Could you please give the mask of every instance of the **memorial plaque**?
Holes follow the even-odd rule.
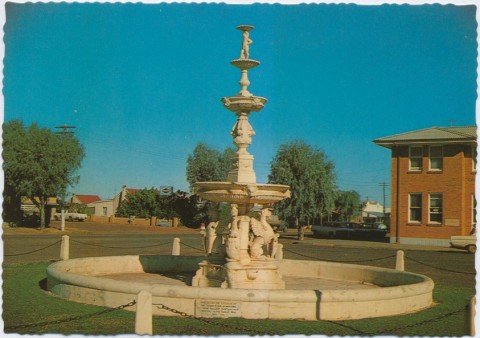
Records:
[[[445,219],[445,225],[448,226],[460,226],[460,220],[458,219]]]
[[[215,318],[241,317],[240,303],[235,302],[231,301],[213,300],[196,300],[196,315],[200,317]]]

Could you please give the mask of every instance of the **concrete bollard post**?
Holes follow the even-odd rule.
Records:
[[[63,235],[62,238],[60,250],[60,260],[68,260],[69,258],[69,236],[67,235]]]
[[[470,311],[470,335],[473,337],[475,337],[475,322],[476,308],[475,310],[476,304],[476,296],[473,296],[471,300],[470,301],[470,307],[469,305]]]
[[[283,260],[283,244],[279,243],[278,242],[277,252],[276,250],[275,256],[274,258],[279,261]]]
[[[62,207],[61,212],[61,230],[62,232],[65,231],[65,211]]]
[[[135,334],[140,335],[152,335],[153,331],[152,324],[152,295],[148,291],[142,290],[137,294],[136,301],[135,329]]]
[[[396,256],[396,264],[395,269],[399,271],[404,271],[405,267],[404,262],[404,251],[400,250],[398,250]]]
[[[172,255],[175,256],[179,256],[180,254],[180,238],[176,237],[178,238],[174,238],[172,250]]]

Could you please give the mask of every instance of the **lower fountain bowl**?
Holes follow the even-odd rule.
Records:
[[[216,287],[190,287],[189,282],[198,268],[198,264],[206,258],[195,256],[132,256],[97,257],[66,260],[51,264],[47,269],[47,283],[49,291],[63,298],[73,301],[109,307],[116,307],[131,302],[142,289],[152,293],[153,304],[160,304],[178,311],[175,312],[153,305],[153,315],[178,316],[179,311],[199,317],[214,318],[239,317],[251,319],[344,320],[398,315],[415,312],[430,307],[432,303],[432,293],[434,285],[431,279],[422,275],[376,267],[317,261],[289,260],[276,261],[280,272],[286,283],[286,290],[231,289]],[[133,305],[129,310],[136,310]]]

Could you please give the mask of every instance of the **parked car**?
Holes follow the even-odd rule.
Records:
[[[72,221],[76,220],[77,221],[83,221],[87,219],[88,217],[88,215],[83,213],[67,212],[64,213],[65,217],[65,220]],[[57,213],[55,214],[54,215],[54,220],[61,220],[61,213]]]
[[[314,237],[334,238],[343,239],[377,240],[384,239],[387,232],[386,228],[378,228],[373,225],[368,225],[363,223],[349,222],[327,222],[321,225],[313,225],[311,229],[313,233]]]
[[[167,219],[159,219],[158,218],[156,226],[157,224],[157,226],[166,227],[170,227],[171,225],[170,226],[170,221]]]
[[[349,238],[350,233],[353,233],[353,228],[349,222],[327,222],[320,225],[312,225],[311,230],[313,233],[314,237],[335,238]]]
[[[383,230],[387,230],[388,226],[381,222],[375,222],[373,226],[376,229]]]
[[[450,241],[451,248],[452,247],[467,250],[468,252],[472,254],[476,252],[476,235],[472,235],[468,236],[451,236]]]

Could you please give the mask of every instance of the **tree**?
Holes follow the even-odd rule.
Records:
[[[204,202],[200,201],[200,197],[197,195],[191,195],[185,192],[177,191],[172,197],[172,202],[174,209],[180,218],[182,224],[188,227],[192,228],[196,228],[202,223],[207,223],[209,219],[208,218],[208,209],[210,205]]]
[[[358,192],[354,191],[347,191],[343,192],[341,191],[337,196],[335,203],[336,209],[339,214],[339,220],[344,221],[349,221],[356,216],[360,215],[361,211],[361,205],[360,196]]]
[[[199,143],[195,148],[192,155],[189,155],[187,161],[187,179],[190,185],[196,182],[221,181],[226,181],[228,173],[232,166],[232,162],[235,157],[235,149],[227,147],[222,153],[212,148],[203,143]],[[181,212],[183,216],[182,223],[189,226],[195,227],[202,223],[209,223],[212,219],[211,215],[218,214],[221,204],[201,200],[198,196],[187,196],[178,196],[177,205],[183,204],[184,208],[189,208]]]
[[[161,204],[160,195],[157,189],[151,188],[149,189],[145,188],[133,194],[129,194],[126,199],[121,202],[116,212],[116,216],[123,217],[128,217],[132,215],[143,218],[150,218],[154,216],[159,216],[161,209],[160,210]]]
[[[3,156],[4,162],[3,166],[5,177],[5,186],[9,188],[4,191],[5,199],[14,200],[24,196],[30,198],[40,211],[40,227],[45,228],[45,207],[48,197],[53,197],[62,194],[69,186],[73,186],[78,182],[79,178],[76,173],[84,156],[84,150],[82,146],[73,134],[56,134],[45,128],[40,128],[34,123],[26,129],[20,120],[13,120],[4,124],[3,131]]]
[[[289,185],[291,190],[291,198],[278,203],[275,207],[276,211],[280,217],[290,222],[293,221],[299,230],[299,238],[303,238],[303,226],[299,224],[307,224],[310,220],[321,217],[326,214],[330,215],[334,207],[334,203],[336,196],[336,188],[333,162],[329,161],[321,150],[312,147],[306,144],[302,141],[294,141],[289,143],[281,145],[271,163],[271,171],[268,178],[269,183]]]
[[[225,181],[227,177],[228,172],[231,168],[231,164],[235,154],[234,150],[231,148],[226,148],[222,153],[214,149],[203,143],[198,143],[193,152],[193,154],[188,156],[187,161],[187,180],[191,186],[195,182],[218,181]]]

